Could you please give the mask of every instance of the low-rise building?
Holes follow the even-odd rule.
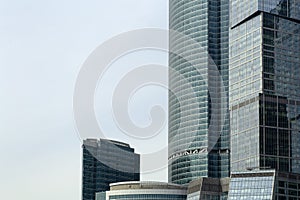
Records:
[[[166,183],[162,182],[144,182],[134,181],[132,182],[126,182],[114,183],[110,184],[110,190],[105,192],[100,192],[96,194],[96,200],[120,200],[118,199],[127,200],[143,200],[147,199],[164,200],[186,200],[187,187],[175,184]]]

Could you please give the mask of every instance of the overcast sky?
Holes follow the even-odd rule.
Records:
[[[103,42],[120,33],[134,29],[150,27],[167,28],[168,24],[167,0],[90,0],[86,1],[70,0],[54,0],[50,1],[32,0],[25,1],[17,0],[1,1],[0,8],[0,132],[1,136],[0,155],[0,198],[12,200],[41,200],[80,199],[81,185],[81,141],[76,131],[73,115],[72,102],[75,81],[81,66],[93,50]],[[136,96],[130,106],[132,118],[138,123],[145,124],[149,123],[144,112],[149,106],[142,105],[158,103],[167,108],[166,91],[149,87],[149,91]],[[102,84],[101,92],[109,91],[117,81],[110,83],[109,79],[120,66],[125,66],[139,65],[151,62],[166,64],[166,55],[155,52],[143,54],[130,55],[114,65],[114,69]],[[130,143],[140,153],[147,153],[151,149],[148,143],[144,144],[140,141],[131,142],[130,138],[119,135],[110,117],[110,112],[105,110],[102,105],[94,105],[99,114],[98,121],[105,125],[104,130],[108,133],[107,138],[123,140]],[[142,180],[166,180],[166,169],[152,174],[142,174]],[[152,148],[166,143],[166,129],[164,129],[157,142],[153,143]]]

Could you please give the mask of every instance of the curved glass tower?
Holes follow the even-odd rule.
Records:
[[[196,48],[185,40],[173,34],[170,34],[170,46],[169,65],[170,69],[169,78],[169,169],[169,182],[180,184],[187,184],[192,180],[202,177],[229,177],[229,169],[230,146],[229,131],[228,92],[228,54],[229,0],[172,0],[169,4],[169,28],[185,35],[193,39],[202,48]],[[180,56],[173,52],[181,52]],[[224,93],[219,96],[220,91]],[[216,131],[218,126],[220,131]],[[221,78],[221,84],[218,78]]]

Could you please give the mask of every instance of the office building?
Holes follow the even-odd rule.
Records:
[[[102,139],[99,140],[95,139],[85,139],[83,145],[82,144],[83,152],[82,179],[82,200],[95,200],[95,196],[96,192],[100,192],[105,191],[109,189],[109,184],[111,183],[123,181],[140,181],[140,155],[135,153],[133,148],[132,148],[127,144],[120,142],[110,140]]]
[[[126,182],[114,183],[110,184],[110,190],[105,192],[97,193],[96,200],[119,200],[117,199],[124,200],[147,200],[145,199],[154,200],[186,200],[186,196],[187,188],[183,186],[179,185],[160,182],[140,182],[136,181],[134,182]]]
[[[277,174],[274,199],[299,199],[299,190],[300,158],[300,61],[300,0],[230,0],[230,29],[229,102],[231,129],[231,170],[235,172],[242,171],[252,167],[276,169]]]
[[[230,138],[228,100],[228,55],[229,51],[228,47],[229,29],[229,0],[173,0],[169,2],[169,28],[182,34],[186,35],[196,42],[202,48],[194,48],[185,40],[176,36],[176,34],[170,34],[170,44],[169,65],[170,69],[169,78],[169,134],[168,138],[169,148],[169,168],[168,172],[169,182],[186,185],[191,181],[203,177],[211,177],[216,178],[229,177],[230,164]],[[222,85],[217,79],[221,77]],[[181,51],[181,55],[176,54]],[[189,58],[192,63],[185,58]],[[181,75],[184,79],[179,79]],[[180,75],[172,72],[175,71]]]

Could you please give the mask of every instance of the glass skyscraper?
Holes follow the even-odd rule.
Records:
[[[140,181],[140,155],[135,153],[133,148],[132,148],[127,144],[120,142],[110,140],[100,139],[101,140],[93,139],[85,139],[83,145],[83,154],[82,177],[82,200],[95,200],[96,192],[100,192],[104,191],[109,190],[109,184],[122,181]]]
[[[229,137],[230,133],[229,124],[228,95],[228,78],[229,50],[228,46],[229,34],[229,0],[171,0],[169,3],[169,28],[191,38],[202,47],[199,54],[199,49],[194,48],[185,40],[180,39],[176,35],[170,34],[170,46],[169,65],[170,69],[169,78],[169,161],[169,182],[180,184],[187,184],[191,181],[200,177],[212,177],[216,178],[229,177],[230,161],[230,141]],[[210,126],[213,118],[215,119],[216,124],[220,127],[220,131],[216,133],[215,129]],[[219,96],[219,98],[212,98],[212,93],[218,93],[222,88],[225,94]],[[222,80],[222,85],[216,84],[219,76]],[[187,61],[184,57],[193,60],[193,64]],[[182,52],[183,57],[173,52]],[[173,70],[177,72],[179,75],[170,72]],[[212,71],[214,65],[217,71]],[[226,105],[220,106],[224,101]],[[220,119],[224,119],[222,124]],[[184,80],[178,77],[182,76]],[[219,115],[214,118],[213,115]]]
[[[244,171],[248,168],[255,167],[273,168],[279,172],[276,184],[276,199],[299,199],[300,179],[300,54],[300,0],[231,0],[230,29],[229,100],[231,131],[231,171]],[[297,185],[291,188],[287,185]]]

